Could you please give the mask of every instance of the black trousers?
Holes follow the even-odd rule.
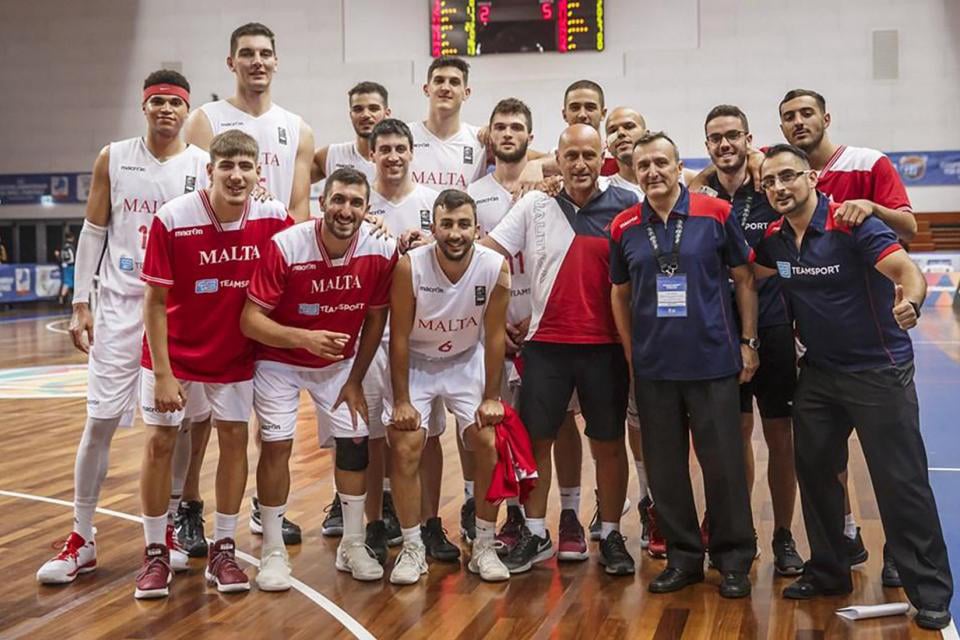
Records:
[[[667,541],[668,566],[690,571],[702,571],[705,551],[702,544],[689,472],[689,446],[691,433],[697,457],[703,470],[706,502],[709,513],[711,559],[720,571],[749,572],[756,548],[740,428],[739,386],[737,376],[712,380],[688,381],[665,381],[635,380],[635,391],[641,429],[643,454],[660,528]]]
[[[913,364],[853,372],[830,370],[803,362],[794,403],[794,432],[797,475],[811,556],[806,572],[821,589],[846,590],[853,586],[843,538],[844,492],[837,475],[847,467],[849,425],[855,425],[872,481],[890,554],[898,567],[906,595],[916,608],[946,609],[952,597],[952,579],[936,505],[929,482],[926,452],[919,428],[919,407],[913,376]]]

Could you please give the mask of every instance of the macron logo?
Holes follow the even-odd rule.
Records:
[[[174,236],[177,237],[198,236],[203,235],[204,231],[200,228],[192,228],[190,229],[177,230],[174,232]]]
[[[132,165],[121,165],[120,170],[125,171],[144,172],[147,170],[143,167]]]

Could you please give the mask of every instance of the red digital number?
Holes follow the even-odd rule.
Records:
[[[485,26],[489,23],[489,21],[491,10],[491,6],[487,4],[479,5],[478,17],[481,23]]]
[[[544,20],[552,20],[554,15],[552,3],[542,2],[540,5],[541,14]]]

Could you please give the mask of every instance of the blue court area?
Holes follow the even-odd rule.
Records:
[[[960,318],[950,307],[924,308],[918,329],[911,332],[914,342],[917,371],[916,380],[920,399],[921,427],[927,450],[931,483],[934,491],[949,552],[954,581],[960,580],[960,436],[957,429],[960,416]],[[955,597],[950,608],[955,619],[960,618],[960,601]]]

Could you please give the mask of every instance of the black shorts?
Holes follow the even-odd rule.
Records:
[[[797,381],[796,348],[792,325],[784,324],[759,328],[759,368],[751,381],[740,386],[740,405],[742,413],[753,413],[753,399],[755,396],[761,417],[769,419],[787,418],[791,416],[792,402]]]
[[[591,439],[606,441],[623,438],[630,373],[620,344],[585,345],[581,344],[563,344],[527,341],[523,346],[522,353],[524,365],[519,397],[519,414],[532,439],[555,439],[567,412],[573,390],[577,391],[581,412],[586,423],[585,434]]]

